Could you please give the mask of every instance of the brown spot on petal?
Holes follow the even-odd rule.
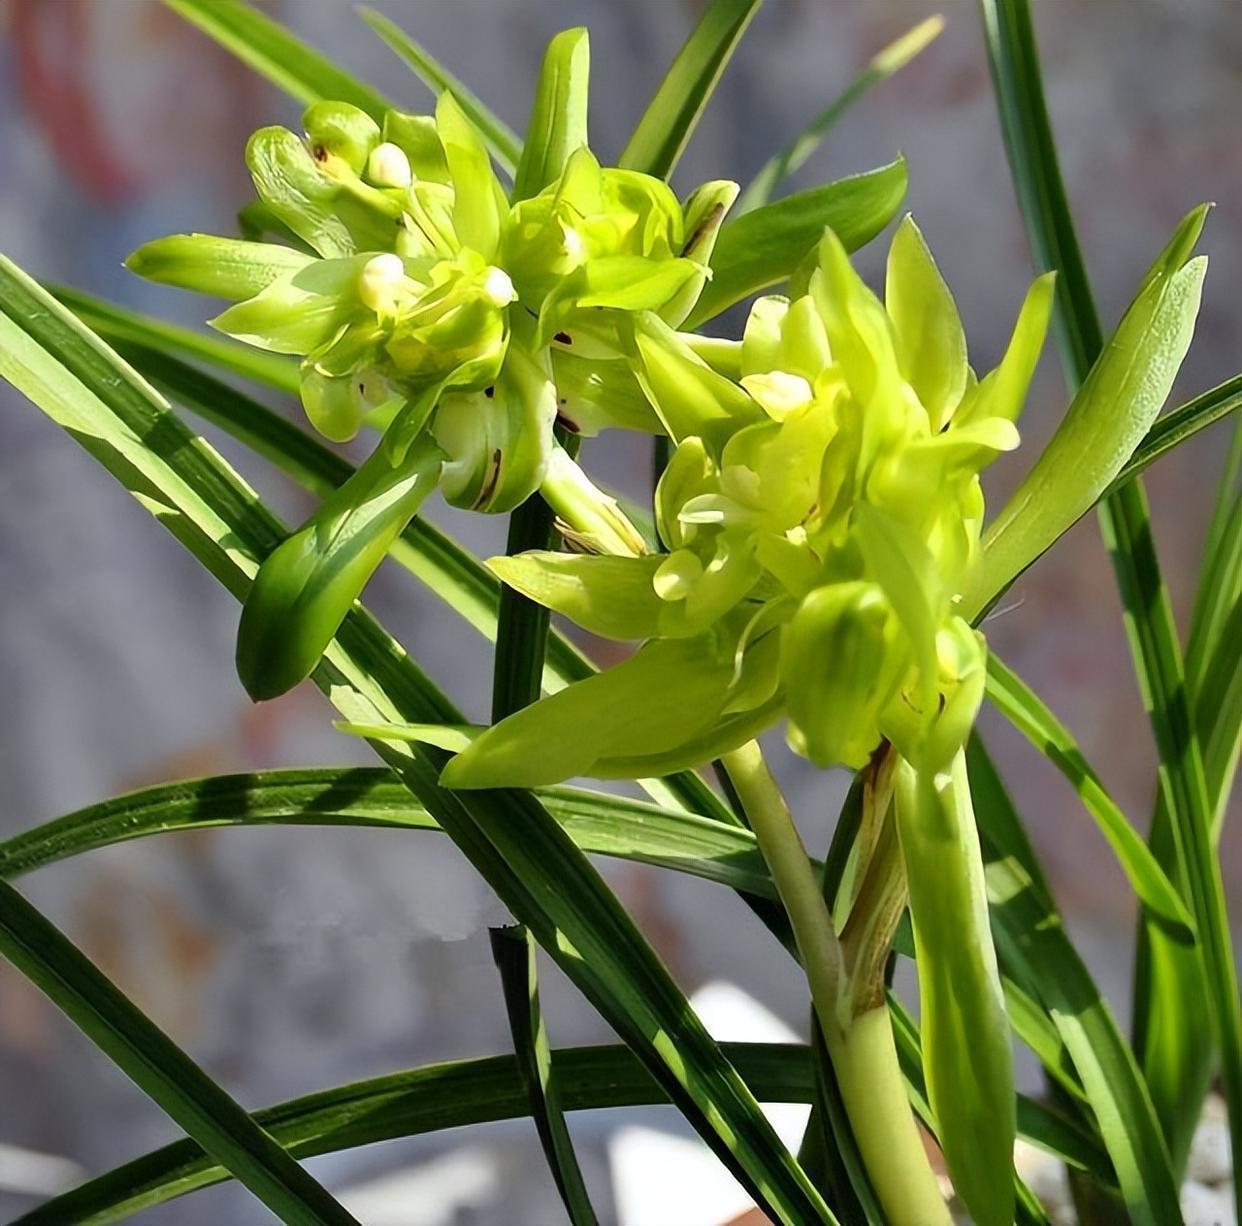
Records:
[[[472,509],[478,509],[485,506],[493,496],[499,482],[502,457],[501,449],[495,449],[492,454],[489,471]]]
[[[554,339],[558,342],[565,345],[572,345],[572,339],[569,334],[561,330],[554,335]]]

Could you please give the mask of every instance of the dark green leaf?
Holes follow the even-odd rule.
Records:
[[[987,693],[993,703],[1069,780],[1110,845],[1138,898],[1157,916],[1162,918],[1182,941],[1193,940],[1192,921],[1180,897],[1144,841],[1104,787],[1097,774],[1084,757],[1076,741],[1045,704],[995,653],[989,653]]]
[[[284,1222],[297,1226],[359,1226],[355,1219],[257,1123],[115,987],[79,950],[10,886],[0,882],[0,952],[49,997],[122,1071]]]
[[[490,930],[493,957],[500,972],[519,1073],[527,1095],[528,1108],[535,1121],[543,1148],[572,1226],[595,1226],[597,1219],[591,1205],[562,1112],[561,1096],[539,1004],[536,964],[536,946],[527,929],[517,926]]]
[[[696,27],[676,55],[618,160],[620,166],[664,178],[671,174],[738,43],[763,0],[712,0]]]
[[[1139,1069],[1117,1026],[1109,1008],[1070,941],[1045,889],[1028,875],[1018,856],[999,849],[1015,842],[1009,829],[1022,829],[1016,812],[978,739],[968,745],[970,784],[985,855],[987,888],[994,935],[1002,970],[1047,1009],[1071,1057],[1097,1120],[1101,1138],[1111,1160],[1134,1226],[1180,1226],[1178,1191],[1161,1131]]]
[[[431,1065],[313,1094],[257,1112],[255,1118],[295,1155],[305,1157],[449,1128],[522,1117],[527,1111],[526,1096],[514,1056],[494,1056]],[[20,1220],[22,1226],[102,1226],[228,1178],[193,1142],[183,1139],[107,1173],[35,1209]],[[621,1045],[553,1050],[551,1060],[567,1110],[581,1110],[648,1105],[669,1101],[633,1054]],[[722,1049],[760,1099],[766,1102],[810,1102],[813,1090],[810,1051],[800,1045],[724,1043]],[[1061,1126],[1061,1121],[1037,1105],[1020,1098],[1018,1115],[1030,1126],[1029,1139],[1079,1166],[1099,1165],[1099,1154],[1081,1134]]]
[[[434,818],[385,768],[326,768],[243,774],[169,783],[107,800],[19,834],[0,844],[0,879],[11,878],[91,850],[134,839],[183,830],[276,824],[375,827],[439,830]],[[760,898],[776,897],[768,873],[750,832],[741,827],[636,800],[576,788],[555,788],[539,793],[545,805],[583,851],[684,871]]]
[[[1167,811],[1178,880],[1195,920],[1212,1035],[1219,1049],[1233,1150],[1242,1149],[1242,1010],[1220,866],[1212,841],[1212,813],[1201,748],[1188,698],[1180,646],[1168,594],[1162,582],[1142,480],[1136,478],[1110,495],[1100,507],[1101,530],[1111,556],[1126,614],[1125,627],[1160,758],[1160,785]],[[1064,364],[1071,387],[1088,386],[1088,372],[1102,349],[1102,334],[1066,197],[1041,82],[1034,28],[1028,0],[983,0],[985,31],[1010,162],[1033,249],[1042,269],[1058,269],[1058,312]],[[1178,1080],[1190,1098],[1183,1115],[1193,1120],[1201,1083],[1193,1070],[1202,1063],[1201,1044],[1191,1044],[1179,1054],[1187,1074]],[[1205,1002],[1199,995],[1168,1000],[1169,1010],[1200,1010]],[[1235,1190],[1235,1207],[1242,1206],[1242,1180]],[[1182,1141],[1175,1135],[1170,1149],[1180,1153]]]
[[[336,65],[283,27],[241,0],[164,0],[167,5],[295,99],[307,104],[323,100],[343,101],[359,107],[379,122],[391,104],[378,92]]]

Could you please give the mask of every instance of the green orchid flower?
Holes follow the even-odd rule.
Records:
[[[399,474],[411,453],[436,453],[438,487],[454,505],[489,512],[508,512],[542,487],[576,540],[614,544],[637,536],[609,500],[564,463],[552,465],[558,417],[579,434],[614,426],[657,433],[661,427],[626,362],[632,316],[643,311],[674,326],[687,318],[708,278],[711,250],[738,186],[710,182],[681,203],[662,180],[635,171],[602,167],[587,146],[588,43],[584,29],[555,37],[548,49],[513,190],[508,194],[495,173],[484,139],[450,93],[441,94],[432,117],[389,111],[381,123],[346,102],[318,102],[303,114],[304,137],[277,126],[255,132],[245,154],[260,203],[250,216],[283,242],[254,242],[185,234],[151,242],[132,255],[129,266],[144,276],[234,300],[212,325],[249,345],[301,358],[300,400],[313,427],[333,441],[347,442],[365,427],[383,431],[379,454]],[[284,570],[284,583],[258,583],[240,630],[239,661],[252,694],[269,696],[308,674],[371,572],[353,560],[338,568],[333,552],[346,547],[344,534],[299,555],[305,574]],[[361,549],[350,555],[378,566],[383,550]],[[349,575],[353,592],[312,572]],[[370,532],[365,496],[356,522]],[[332,591],[316,607],[303,594]]]
[[[950,761],[967,737],[982,694],[984,647],[957,609],[977,565],[984,504],[978,475],[998,454],[1017,445],[1015,421],[1047,327],[1052,283],[1045,277],[1032,286],[1001,365],[980,381],[969,367],[957,310],[913,220],[904,220],[891,246],[884,304],[862,283],[836,236],[826,232],[802,298],[763,297],[753,307],[740,345],[735,379],[712,367],[658,315],[649,312],[628,321],[628,351],[636,380],[676,447],[656,493],[656,525],[665,554],[628,558],[531,553],[490,563],[506,583],[596,633],[619,639],[708,641],[715,658],[733,657],[734,666],[718,672],[717,710],[784,713],[790,745],[818,765],[862,767],[885,738],[909,761],[935,773]],[[556,721],[573,703],[549,700],[485,733],[447,769],[453,787],[509,783],[500,760],[579,732]],[[759,643],[772,642],[776,690],[752,686],[744,664]],[[557,758],[528,751],[521,783],[559,782]],[[673,667],[651,681],[650,706],[672,703],[684,677]],[[708,758],[735,745],[732,729],[719,724]],[[597,758],[624,761],[631,756],[621,742],[602,748]],[[698,738],[690,726],[673,720],[670,731]]]

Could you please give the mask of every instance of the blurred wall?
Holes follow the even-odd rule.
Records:
[[[254,1105],[427,1060],[504,1050],[508,1040],[484,928],[504,915],[446,839],[378,832],[251,830],[152,840],[41,871],[21,887],[245,1103]],[[9,389],[0,387],[0,667],[8,693],[0,743],[0,836],[109,794],[162,779],[290,764],[366,761],[364,749],[332,732],[324,707],[309,689],[255,710],[231,675],[235,606],[95,464]],[[202,301],[139,283],[119,263],[139,241],[177,229],[228,232],[249,188],[240,153],[247,133],[264,122],[296,123],[297,109],[152,0],[0,0],[0,249],[34,272],[188,324],[202,321]],[[1200,199],[1218,201],[1203,245],[1212,262],[1197,339],[1173,399],[1178,401],[1242,369],[1242,142],[1242,29],[1235,0],[1040,0],[1036,6],[1049,93],[1071,196],[1105,320],[1114,320],[1177,219]],[[913,208],[959,300],[977,366],[997,359],[1032,271],[1001,149],[975,5],[946,0],[947,32],[896,79],[865,98],[797,178],[802,185],[862,170],[906,151]],[[1088,521],[1016,588],[1012,605],[988,625],[992,644],[1051,700],[1133,819],[1145,825],[1153,788],[1152,750],[1120,627],[1111,569]],[[701,5],[684,0],[405,0],[375,6],[402,23],[520,129],[545,40],[562,25],[586,23],[593,37],[593,145],[614,156]],[[938,7],[924,0],[767,0],[677,172],[680,188],[711,177],[747,178],[888,40]],[[170,1124],[19,977],[0,966],[0,1144],[30,1146],[101,1170],[173,1135]],[[731,894],[655,872],[610,864],[608,876],[687,988],[717,976],[738,982],[801,1029],[804,995],[791,966]],[[992,739],[1075,929],[1124,1014],[1133,905],[1108,853],[1067,786],[1007,728]],[[482,718],[489,665],[476,640],[402,573],[381,575],[368,598],[453,698]],[[1226,433],[1218,428],[1154,469],[1149,483],[1166,574],[1184,618]],[[341,0],[283,0],[268,9],[412,110],[430,98]],[[485,1190],[461,1222],[556,1221],[555,1197],[528,1126],[479,1133],[506,1171],[503,1208]],[[1050,347],[1022,423],[1027,446],[992,473],[993,505],[1030,462],[1064,410],[1065,395]],[[811,842],[823,848],[845,783],[809,769],[772,742]],[[152,1223],[259,1222],[262,1211],[236,1190],[223,1187],[147,1216]],[[432,1137],[332,1159],[320,1168],[335,1185],[364,1178],[457,1142]],[[544,990],[555,1042],[599,1041],[607,1028],[551,969]],[[587,458],[621,484],[639,490],[648,461],[639,440],[605,436]],[[224,441],[219,446],[291,518],[307,503]],[[601,1206],[608,1205],[600,1148],[611,1119],[577,1119]],[[433,513],[482,550],[499,545],[500,525]],[[1237,823],[1227,836],[1229,882],[1239,906]],[[883,242],[861,257],[869,273],[881,267]]]

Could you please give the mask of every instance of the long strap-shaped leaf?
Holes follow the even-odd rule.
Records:
[[[1142,481],[1136,479],[1114,491],[1100,506],[1101,530],[1111,555],[1126,613],[1125,624],[1159,753],[1161,790],[1167,802],[1178,869],[1195,922],[1208,992],[1206,1002],[1220,1056],[1234,1152],[1242,1151],[1242,1011],[1220,867],[1212,843],[1212,817],[1201,750],[1191,716],[1178,637],[1167,592],[1161,578]],[[1058,269],[1057,315],[1068,382],[1075,388],[1082,383],[1102,346],[1102,334],[1066,198],[1041,85],[1038,56],[1028,0],[982,0],[988,46],[1010,161],[1029,234],[1041,269]],[[1177,1001],[1170,1008],[1199,1007],[1199,1002]],[[1242,1207],[1242,1183],[1238,1185],[1235,1204]]]
[[[430,1065],[320,1092],[257,1112],[254,1118],[294,1154],[304,1157],[456,1127],[521,1117],[528,1107],[516,1062],[511,1056],[492,1056]],[[228,1178],[225,1171],[192,1142],[183,1139],[96,1178],[26,1214],[13,1226],[103,1226]],[[651,1105],[668,1102],[658,1086],[631,1052],[620,1045],[555,1049],[550,1056],[568,1110],[580,1110]],[[809,1049],[791,1044],[725,1043],[721,1047],[762,1101],[807,1103],[813,1094]],[[1023,1135],[1080,1169],[1099,1169],[1103,1157],[1088,1138],[1034,1101],[1021,1099],[1018,1112]]]
[[[527,1096],[527,1109],[534,1119],[541,1143],[572,1226],[593,1226],[597,1221],[564,1118],[561,1091],[552,1060],[539,999],[535,942],[525,926],[493,928],[490,933],[494,961],[500,973],[515,1053]]]
[[[0,844],[0,879],[10,879],[83,853],[130,840],[186,830],[267,825],[341,826],[440,830],[433,816],[385,768],[354,767],[281,770],[191,779],[161,785],[105,800],[18,834]],[[684,872],[760,898],[775,898],[774,889],[752,833],[744,828],[631,799],[584,789],[557,787],[539,792],[541,801],[582,851]]]
[[[325,768],[224,776],[162,785],[97,804],[21,835],[0,846],[0,877],[11,877],[70,856],[122,840],[177,830],[272,823],[329,824],[437,829],[430,817],[386,769]],[[772,888],[750,833],[632,801],[579,789],[557,787],[540,795],[583,848],[647,861],[767,894]],[[1061,1124],[1059,1143],[1056,1122],[1031,1123],[1032,1105],[1019,1103],[1019,1117],[1027,1136],[1049,1135],[1043,1142],[1087,1169],[1101,1170],[1099,1160],[1083,1156],[1081,1133],[1075,1150],[1070,1124]],[[1021,1028],[1024,1039],[1031,1041],[1031,1030]]]
[[[618,160],[620,166],[667,179],[680,157],[736,47],[763,0],[713,0],[671,64]]]
[[[1182,1221],[1176,1184],[1171,1173],[1167,1149],[1142,1077],[1107,1004],[1070,941],[1046,892],[1024,869],[1021,856],[1002,849],[1026,842],[1016,812],[979,740],[974,737],[967,748],[970,783],[985,854],[989,902],[998,954],[1003,970],[1047,1009],[1081,1079],[1134,1226],[1176,1226]]]
[[[534,796],[508,791],[456,796],[438,787],[444,754],[389,743],[376,750],[429,809],[482,875],[640,1058],[728,1168],[778,1222],[833,1221],[821,1199],[769,1125],[747,1087],[711,1039],[666,970],[590,863]],[[280,537],[281,526],[221,458],[180,423],[157,394],[72,316],[11,263],[0,259],[0,371],[103,464],[235,595],[244,596],[259,561]],[[346,719],[361,723],[389,722],[461,723],[461,716],[365,611],[355,607],[316,672],[315,680]]]
[[[380,93],[338,66],[283,27],[241,0],[164,0],[167,5],[292,97],[307,104],[322,100],[336,100],[350,103],[367,112],[379,123],[391,105]]]
[[[0,953],[44,992],[106,1054],[179,1125],[281,1219],[292,1226],[355,1226],[359,1224],[280,1144],[112,984],[56,927],[10,886],[0,882]]]
[[[989,653],[987,694],[994,706],[1066,776],[1109,843],[1138,898],[1184,942],[1193,941],[1193,923],[1179,894],[1144,841],[1111,796],[1069,732],[1033,690],[994,653]]]

